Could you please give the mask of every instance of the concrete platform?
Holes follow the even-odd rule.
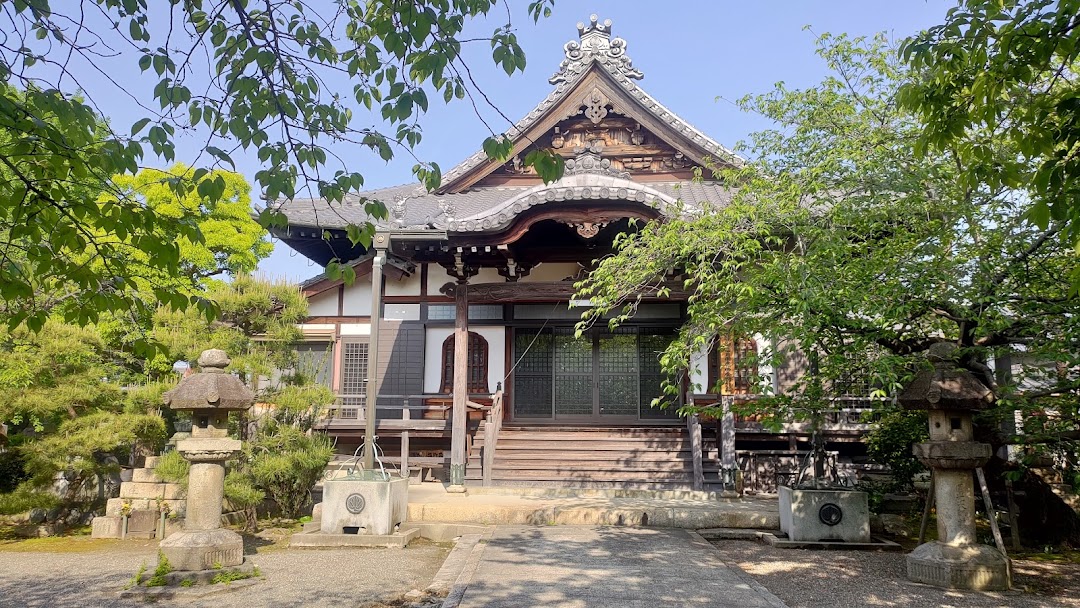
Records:
[[[295,534],[290,538],[290,547],[295,548],[361,547],[374,547],[403,548],[420,535],[420,530],[416,528],[412,528],[386,535],[346,534],[331,534],[319,532],[303,532]]]
[[[712,606],[720,608],[786,608],[785,604],[733,564],[724,563],[716,549],[693,531],[584,526],[528,527],[498,527],[487,542],[463,538],[461,555],[452,555],[460,564],[455,582],[442,608],[516,608],[538,606],[549,608],[652,608],[662,606]]]
[[[707,492],[661,492],[588,490],[582,491],[551,491],[547,489],[516,491],[512,489],[471,489],[465,494],[448,494],[441,484],[423,484],[409,487],[408,522],[445,522],[490,525],[603,525],[693,529],[712,528],[779,530],[779,514],[776,500],[756,498],[726,499]]]

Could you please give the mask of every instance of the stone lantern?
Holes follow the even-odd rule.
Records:
[[[912,446],[915,456],[933,472],[937,517],[938,540],[921,544],[907,556],[908,576],[911,580],[947,588],[990,590],[1004,590],[1010,587],[1010,566],[1008,558],[995,548],[978,543],[976,535],[973,471],[989,461],[992,451],[990,444],[974,442],[972,413],[990,407],[994,400],[993,393],[973,374],[956,366],[955,355],[956,345],[940,342],[931,348],[928,356],[935,368],[920,372],[898,397],[899,403],[907,409],[928,411],[930,441]]]
[[[177,449],[183,457],[191,463],[188,486],[186,514],[182,531],[174,533],[160,543],[160,549],[174,569],[190,571],[242,565],[243,559],[243,540],[238,533],[220,527],[226,461],[238,455],[242,447],[241,440],[228,438],[228,412],[247,410],[253,404],[254,396],[238,378],[224,371],[230,360],[223,350],[211,349],[203,352],[198,360],[200,371],[181,380],[177,387],[164,394],[164,402],[173,410],[190,412],[192,417],[191,437],[178,442]]]

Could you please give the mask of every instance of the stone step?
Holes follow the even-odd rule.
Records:
[[[158,510],[158,503],[156,499],[142,499],[112,498],[107,501],[106,508],[106,516],[120,516],[122,511],[124,502],[130,502],[133,510]],[[182,515],[186,509],[186,500],[182,499],[169,499],[162,502],[168,505],[171,513],[176,513]]]
[[[132,498],[153,499],[157,498],[172,499],[179,499],[184,497],[184,493],[178,484],[137,482],[125,482],[121,484],[120,493],[120,498]]]
[[[143,467],[148,469],[152,469],[157,466],[160,458],[159,456],[147,456],[144,463]]]
[[[133,469],[131,482],[142,483],[163,483],[163,480],[157,476],[152,468],[144,468],[140,469]]]

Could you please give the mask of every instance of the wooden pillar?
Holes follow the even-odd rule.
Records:
[[[721,469],[724,482],[724,494],[728,496],[738,496],[740,487],[738,467],[735,450],[735,417],[732,411],[733,397],[727,396],[721,396],[722,413],[720,435],[720,445]],[[729,482],[733,487],[728,487]]]
[[[703,490],[704,484],[704,480],[702,460],[702,431],[699,419],[696,414],[691,414],[687,419],[691,443],[693,474],[692,488],[697,492]]]
[[[449,492],[465,492],[466,446],[468,387],[468,288],[466,280],[459,280],[455,290],[456,313],[455,318],[453,397],[450,479]]]

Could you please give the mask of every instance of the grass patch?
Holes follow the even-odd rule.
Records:
[[[1080,550],[1059,549],[1055,548],[1048,548],[1048,550],[1040,551],[1024,551],[1011,553],[1011,557],[1016,559],[1025,560],[1042,563],[1065,564],[1080,564]]]
[[[140,586],[142,577],[145,574],[147,567],[145,562],[143,562],[135,574],[124,587],[125,590],[135,587]]]
[[[88,536],[61,536],[34,538],[22,538],[0,535],[0,552],[38,552],[61,553],[82,553],[103,550],[115,546],[118,541],[114,539],[95,539]]]
[[[231,570],[224,570],[214,575],[214,576],[211,580],[211,584],[223,584],[227,585],[236,581],[252,578],[259,575],[259,573],[257,569],[252,572],[246,572]]]
[[[158,563],[153,575],[145,584],[148,587],[154,587],[165,586],[168,584],[167,575],[173,570],[166,556],[159,551],[158,556]]]

